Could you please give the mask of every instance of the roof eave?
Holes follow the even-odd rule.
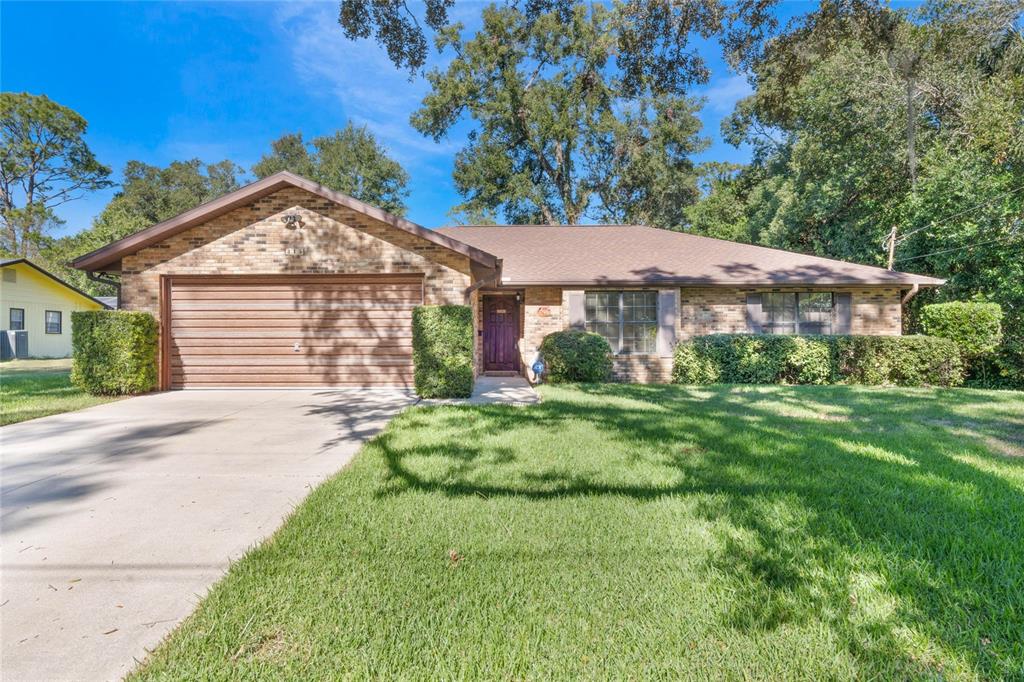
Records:
[[[288,172],[282,171],[203,204],[179,215],[156,224],[77,258],[71,263],[72,267],[88,271],[103,270],[127,255],[157,243],[173,235],[212,219],[287,187],[294,187],[308,191],[350,209],[463,255],[487,267],[494,267],[498,261],[494,255],[450,237],[435,232],[410,221]]]
[[[832,286],[903,287],[917,285],[921,287],[937,287],[945,284],[945,280],[928,281],[900,280],[878,281],[853,280],[777,281],[723,281],[688,278],[672,278],[670,279],[642,280],[638,279],[614,280],[597,279],[593,280],[544,280],[532,281],[509,279],[503,279],[500,284],[504,287],[545,286],[571,287],[576,286],[638,286],[743,287]]]

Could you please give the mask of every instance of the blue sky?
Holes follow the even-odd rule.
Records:
[[[468,129],[464,124],[439,144],[418,134],[407,121],[427,89],[421,80],[410,82],[405,73],[397,72],[374,42],[347,42],[336,23],[338,3],[21,3],[4,1],[0,7],[0,86],[5,90],[44,94],[84,115],[89,124],[87,140],[100,161],[112,167],[117,181],[126,162],[133,159],[157,165],[195,157],[209,163],[227,158],[247,169],[285,132],[300,130],[309,138],[341,128],[348,120],[367,125],[411,174],[408,217],[429,227],[449,223],[448,210],[459,201],[451,180],[452,159]],[[701,116],[713,145],[700,159],[745,161],[749,152],[732,148],[718,139],[719,122],[749,90],[744,77],[728,71],[714,42],[704,50],[713,68],[712,82],[696,91],[708,99]],[[66,223],[59,233],[71,233],[87,227],[117,189],[112,189],[63,206],[59,213]],[[470,25],[485,3],[459,1],[458,14]],[[787,13],[809,8],[801,2],[786,6]]]

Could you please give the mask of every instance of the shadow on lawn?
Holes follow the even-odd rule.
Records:
[[[726,576],[732,591],[725,624],[739,630],[756,632],[813,620],[825,621],[869,675],[878,661],[898,661],[905,675],[942,675],[944,666],[956,660],[984,678],[1024,676],[1024,542],[1024,494],[1011,481],[961,460],[964,454],[996,460],[1013,474],[1024,470],[1024,459],[992,455],[992,441],[1022,428],[1019,412],[993,399],[982,417],[961,415],[965,394],[949,391],[892,392],[835,387],[759,390],[730,387],[695,389],[642,386],[583,386],[580,393],[551,392],[540,405],[524,409],[490,405],[442,412],[414,411],[403,416],[404,425],[458,434],[411,446],[398,445],[391,430],[377,440],[391,477],[381,495],[417,489],[452,496],[512,496],[528,500],[616,494],[645,502],[669,496],[693,496],[698,516],[717,523],[718,534],[706,565],[709,575]],[[490,436],[537,428],[557,434],[571,422],[586,422],[625,451],[640,446],[661,453],[658,464],[673,471],[668,483],[637,486],[597,478],[585,471],[549,471],[480,477],[515,462],[515,450],[498,445],[480,445]],[[418,462],[440,457],[457,462],[440,476],[416,468]],[[970,429],[943,428],[951,418]]]

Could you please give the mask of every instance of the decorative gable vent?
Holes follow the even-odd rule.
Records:
[[[4,268],[3,271],[3,282],[16,283],[17,281],[17,272],[12,268]]]

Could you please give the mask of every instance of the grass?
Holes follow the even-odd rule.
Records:
[[[107,402],[115,398],[90,395],[70,384],[71,359],[43,359],[39,360],[13,360],[0,364],[0,426],[45,416],[77,410]]]
[[[544,388],[544,404],[523,409],[500,406],[414,408],[399,416],[348,468],[315,490],[280,531],[237,563],[184,624],[148,660],[132,679],[564,678],[615,679],[1022,679],[1024,670],[1024,393],[843,387],[730,387],[602,386]]]

